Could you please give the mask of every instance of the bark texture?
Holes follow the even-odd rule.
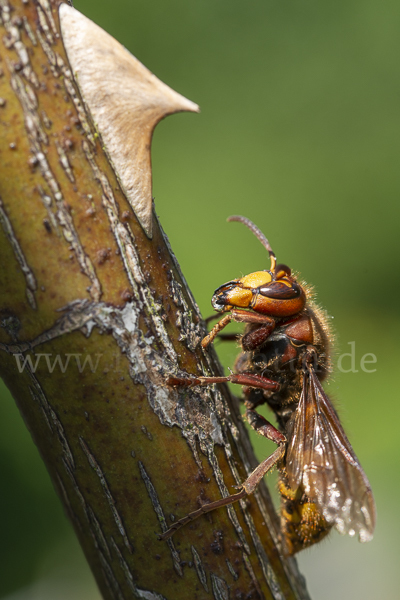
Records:
[[[277,520],[266,489],[262,485],[249,500],[214,512],[181,530],[167,543],[157,541],[156,534],[166,530],[170,523],[203,503],[231,493],[256,463],[235,402],[225,388],[177,390],[165,385],[168,374],[210,374],[220,372],[212,351],[205,354],[197,344],[205,333],[201,317],[153,210],[147,228],[138,220],[104,149],[101,131],[97,129],[72,73],[62,39],[59,20],[59,0],[0,0],[0,165],[0,373],[14,397],[51,476],[55,488],[74,527],[105,599],[185,600],[189,599],[304,599],[308,597],[294,560],[283,557],[280,547]]]

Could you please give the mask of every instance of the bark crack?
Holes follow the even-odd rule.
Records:
[[[32,270],[29,266],[6,212],[1,197],[0,198],[0,222],[7,238],[13,250],[15,256],[20,266],[25,278],[26,284],[26,293],[28,301],[32,308],[36,310],[37,308],[34,292],[37,290],[37,283]]]
[[[151,502],[163,533],[168,529],[165,517],[154,486],[142,462],[140,460],[138,463],[140,473],[145,485]],[[176,549],[172,539],[167,540],[167,544],[170,550],[174,567],[179,576],[183,577],[184,573],[180,563],[180,559],[178,551]]]
[[[123,523],[123,521],[116,507],[116,503],[111,493],[103,471],[99,465],[84,439],[80,435],[79,442],[81,447],[90,465],[98,477],[104,493],[112,513],[114,520],[127,548],[132,555],[133,552],[133,547],[127,536]]]

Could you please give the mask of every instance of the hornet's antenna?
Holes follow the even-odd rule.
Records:
[[[238,215],[234,215],[227,218],[227,222],[235,221],[240,222],[247,226],[258,239],[267,250],[269,254],[271,262],[271,272],[275,272],[276,262],[276,258],[275,254],[272,249],[268,240],[258,227],[249,219],[245,217]]]

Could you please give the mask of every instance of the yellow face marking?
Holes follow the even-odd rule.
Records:
[[[243,278],[239,279],[239,283],[246,288],[254,289],[271,282],[272,278],[270,273],[265,271],[255,272],[245,276]]]
[[[238,307],[246,308],[250,305],[253,295],[252,291],[249,289],[244,289],[237,287],[235,287],[226,294],[226,300],[232,305]]]

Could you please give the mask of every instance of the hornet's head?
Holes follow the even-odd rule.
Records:
[[[304,290],[292,275],[290,268],[282,264],[276,264],[276,258],[266,237],[249,219],[239,216],[228,217],[228,221],[240,221],[250,228],[268,251],[271,259],[271,265],[269,270],[255,272],[238,279],[227,282],[218,288],[214,293],[212,300],[213,308],[219,312],[225,312],[235,308],[250,309],[258,313],[282,318],[294,315],[303,310],[306,300],[306,296]]]

